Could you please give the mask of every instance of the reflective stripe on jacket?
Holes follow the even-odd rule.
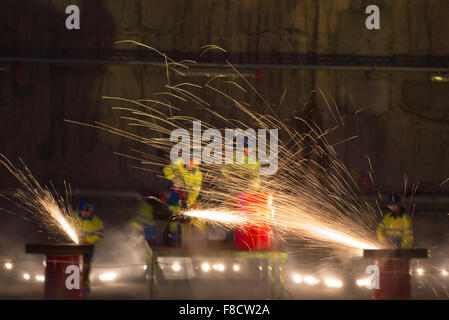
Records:
[[[142,232],[146,227],[153,226],[155,225],[154,216],[154,210],[153,206],[141,200],[136,210],[136,214],[131,223],[132,227],[134,227],[137,231]]]
[[[80,236],[86,240],[87,244],[94,244],[100,242],[104,237],[104,230],[103,223],[100,218],[93,214],[90,218],[85,218],[78,216],[77,221],[78,232]]]

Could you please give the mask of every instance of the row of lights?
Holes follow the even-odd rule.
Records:
[[[294,274],[293,277],[293,281],[296,283],[301,283],[303,282],[309,285],[314,285],[319,283],[320,281],[319,280],[312,276],[307,276],[303,277],[299,274]],[[333,287],[337,288],[342,287],[343,283],[339,280],[331,278],[326,278],[324,282],[328,287]],[[357,286],[362,287],[367,287],[371,285],[372,279],[370,278],[365,278],[363,279],[358,279],[356,282]],[[419,276],[423,275],[424,274],[424,270],[422,268],[418,268],[416,271]],[[447,276],[448,272],[444,269],[440,272],[443,276]]]
[[[416,272],[419,276],[422,276],[424,274],[424,270],[422,268],[418,268],[417,267]],[[446,276],[448,275],[448,271],[444,269],[441,270],[441,274],[442,276]]]
[[[6,262],[4,265],[5,269],[10,270],[12,270],[14,266],[13,265],[11,262]],[[43,282],[45,280],[45,276],[41,275],[36,275],[34,279],[40,282]],[[29,280],[31,279],[31,275],[28,273],[24,273],[23,275],[23,279],[28,281]]]
[[[293,277],[293,281],[298,284],[303,282],[307,284],[312,286],[317,284],[321,281],[320,280],[314,277],[309,275],[304,277],[299,274],[294,274]],[[324,279],[324,282],[327,287],[338,288],[342,287],[343,285],[342,281],[337,279],[331,278],[328,278]]]
[[[223,272],[225,269],[225,265],[221,263],[210,265],[210,264],[206,262],[201,265],[201,268],[203,272],[207,272],[211,271],[211,269],[216,271]],[[171,267],[173,271],[178,272],[181,270],[181,265],[178,263],[173,263]],[[232,267],[233,271],[237,272],[240,271],[240,265],[235,263]],[[160,269],[164,269],[162,265]]]
[[[106,272],[108,273],[104,273],[99,276],[99,279],[103,281],[112,281],[116,279],[117,275],[115,272]],[[35,280],[41,282],[45,281],[45,276],[43,275],[36,275],[35,278]],[[8,270],[12,270],[13,268],[13,264],[9,262],[8,262],[4,264],[4,267]],[[22,275],[23,279],[27,281],[31,279],[31,275],[29,273],[25,273]]]
[[[305,276],[304,278],[298,274],[294,274],[293,279],[295,283],[299,283],[303,282],[310,285],[314,285],[319,283],[320,281],[312,276]],[[117,274],[113,272],[107,272],[109,273],[104,273],[99,276],[99,279],[103,281],[111,281],[116,280]],[[324,280],[327,287],[342,287],[343,283],[339,280],[330,278]],[[360,287],[367,287],[370,283],[370,278],[356,280],[356,284]],[[221,264],[213,264],[212,269],[221,272],[225,271],[225,265]],[[210,264],[206,262],[201,265],[201,269],[205,272],[209,272],[211,268]],[[172,268],[175,272],[179,272],[181,269],[181,265],[177,263],[172,264]],[[8,270],[13,270],[13,263],[8,262],[3,265]],[[424,270],[421,268],[417,268],[416,271],[419,276],[424,275]],[[232,269],[236,272],[240,271],[240,267],[238,264],[234,264]],[[41,275],[38,275],[35,277],[37,281],[44,281],[45,277]],[[23,277],[26,280],[30,280],[31,278],[30,274],[24,272]],[[440,272],[443,276],[447,276],[448,272],[444,269]],[[263,269],[259,265],[259,270]],[[144,270],[146,270],[146,266],[144,266]]]
[[[358,279],[356,282],[357,286],[362,287],[368,287],[372,285],[372,279],[370,278],[365,278],[363,279]]]
[[[114,272],[107,272],[99,275],[99,279],[102,281],[113,281],[117,278],[117,274]]]
[[[295,283],[301,283],[303,282],[309,285],[314,285],[319,284],[320,280],[312,276],[307,276],[303,277],[299,274],[294,274],[293,279]],[[206,262],[201,265],[201,269],[205,272],[209,272],[211,269],[216,271],[222,272],[225,270],[225,266],[222,264],[213,264],[211,268],[210,264]],[[343,286],[342,281],[337,279],[331,278],[327,278],[323,281],[327,287],[335,288],[339,288]],[[112,281],[116,279],[117,275],[115,272],[108,272],[100,275],[99,278],[102,281]],[[362,287],[368,287],[371,283],[372,280],[369,278],[364,279],[360,279],[356,281],[357,286]],[[181,266],[178,262],[171,265],[173,271],[178,272],[181,270]],[[238,264],[234,264],[232,269],[236,272],[240,271],[240,267]],[[45,277],[43,276],[36,276],[36,280],[40,281],[44,281]],[[421,276],[424,272],[422,268],[418,268],[417,273]],[[24,279],[29,280],[30,278],[30,274],[24,274]],[[442,275],[447,276],[447,271],[442,269]]]
[[[109,273],[105,273],[100,275],[99,278],[100,280],[105,281],[110,281],[115,280],[116,276],[117,276],[116,273],[110,272]],[[45,280],[45,276],[43,275],[36,275],[35,278],[36,281],[40,282],[44,282]],[[31,275],[28,273],[24,273],[22,276],[24,280],[28,281],[31,279]],[[5,267],[7,270],[11,270],[14,268],[13,267],[12,263],[8,263],[10,262],[6,263],[5,262]]]
[[[44,282],[45,280],[45,276],[43,275],[36,275],[35,278],[36,281],[40,282]],[[23,278],[27,281],[31,279],[31,275],[28,273],[24,273],[23,276]]]
[[[367,287],[371,285],[372,283],[372,279],[370,278],[364,278],[366,279],[361,279],[357,280],[356,284],[360,287]],[[422,268],[418,268],[417,267],[416,272],[418,276],[422,276],[424,274],[424,270]],[[442,277],[443,276],[447,276],[448,274],[448,273],[444,268],[441,272]]]

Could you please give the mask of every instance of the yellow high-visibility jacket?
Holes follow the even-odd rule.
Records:
[[[171,163],[163,168],[163,172],[165,177],[173,182],[173,185],[175,189],[179,189],[180,190],[182,189],[184,184],[183,179],[184,174],[187,169],[186,169],[183,161],[182,158],[180,158],[174,162]]]
[[[178,190],[185,192],[187,197],[187,204],[189,208],[193,206],[199,197],[202,184],[202,173],[200,169],[196,168],[189,171],[186,167],[182,158],[179,158],[178,160],[163,168],[164,176],[168,179],[173,181],[173,187]],[[199,229],[204,230],[206,226],[204,222],[196,219],[193,219],[192,223],[196,225]],[[178,213],[182,210],[178,204],[174,205],[169,205],[170,212]],[[174,232],[177,228],[177,224],[173,222],[169,222],[169,230]],[[184,234],[185,230],[190,229],[191,226],[187,225],[183,225]]]
[[[154,210],[153,206],[144,201],[140,201],[140,202],[137,208],[135,216],[132,221],[131,224],[133,228],[139,232],[143,232],[143,231],[146,227],[153,226],[155,225],[154,216]]]
[[[239,179],[244,178],[250,180],[250,183],[242,184],[242,187],[245,188],[250,187],[256,189],[259,187],[260,181],[260,163],[258,159],[254,156],[250,155],[243,155],[243,159],[240,160],[241,163],[237,162],[237,158],[234,154],[234,164],[228,165],[224,165],[221,170],[222,174],[226,177],[235,178]]]
[[[377,229],[377,236],[380,241],[387,241],[393,244],[397,244],[398,247],[403,248],[410,248],[412,245],[414,240],[413,229],[412,221],[410,217],[407,213],[403,213],[395,215],[391,213],[386,214]]]
[[[253,178],[258,178],[260,174],[260,163],[258,159],[254,156],[250,155],[243,155],[243,158],[238,159],[234,154],[234,163],[230,165],[225,165],[222,169],[222,174],[229,177],[229,174],[237,174],[237,175],[252,179]]]
[[[77,215],[77,223],[78,233],[81,238],[85,239],[87,244],[95,244],[103,240],[104,236],[104,229],[102,220],[95,215],[93,214],[87,219]]]
[[[166,178],[173,181],[174,188],[183,191],[187,193],[188,203],[189,206],[193,205],[197,199],[201,190],[202,182],[202,171],[198,168],[189,171],[181,158],[176,161],[176,162],[164,167],[163,172]]]

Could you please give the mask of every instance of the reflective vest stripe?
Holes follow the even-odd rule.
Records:
[[[90,232],[82,230],[79,230],[79,233],[91,236],[97,236],[103,238],[105,237],[101,234],[96,233],[94,232]]]

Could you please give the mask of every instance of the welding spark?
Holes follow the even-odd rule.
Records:
[[[117,128],[106,123],[85,124],[70,120],[65,121],[97,128],[138,142],[166,153],[170,152],[175,142],[169,140],[173,129],[190,129],[188,123],[199,120],[204,126],[201,133],[210,128],[216,128],[265,129],[267,133],[271,128],[278,128],[279,134],[277,154],[278,170],[273,176],[263,176],[253,179],[241,173],[235,165],[230,165],[225,175],[224,165],[215,164],[201,165],[203,175],[200,208],[187,210],[180,214],[227,227],[236,227],[244,225],[272,225],[282,240],[295,239],[305,240],[309,249],[316,251],[329,248],[348,253],[348,249],[374,249],[382,247],[377,240],[375,229],[382,214],[379,207],[360,198],[361,193],[357,184],[333,148],[339,143],[330,144],[327,137],[348,118],[339,114],[336,105],[328,108],[336,122],[334,127],[324,130],[311,120],[305,111],[304,118],[294,117],[297,124],[286,122],[275,113],[271,106],[245,77],[226,60],[227,72],[234,75],[231,80],[218,74],[204,83],[189,83],[183,79],[176,84],[176,77],[183,77],[181,73],[192,65],[174,61],[151,47],[134,41],[123,41],[138,45],[161,54],[166,63],[160,66],[166,69],[167,80],[166,91],[156,93],[144,100],[134,100],[118,97],[103,97],[118,103],[127,104],[113,107],[114,112],[121,112],[121,118],[128,121],[128,128]],[[239,206],[239,195],[243,193],[264,193],[269,195],[269,203],[243,212]],[[127,156],[132,159],[140,161],[144,170],[157,171],[161,170],[147,167],[167,165],[167,158],[138,150],[132,150],[138,154]],[[202,109],[198,114],[205,115],[204,119],[189,116],[182,111],[193,108]],[[219,112],[221,106],[216,103],[235,107],[230,118]],[[200,154],[208,144],[208,139],[200,139],[198,146],[193,143],[193,155],[199,149]],[[210,44],[202,49],[226,51]],[[137,127],[145,127],[147,135],[133,129]],[[213,101],[209,101],[211,94],[219,97]],[[250,105],[256,96],[258,105]],[[222,152],[226,147],[226,141],[222,141]],[[187,186],[180,185],[180,190],[188,190]],[[323,91],[318,90],[321,95],[328,101]],[[236,91],[238,99],[230,94]],[[174,77],[169,76],[172,71],[176,72]],[[233,91],[226,92],[231,85]]]
[[[17,190],[12,199],[5,197],[19,207],[26,210],[30,214],[31,218],[51,232],[55,231],[67,237],[77,244],[79,244],[79,240],[75,230],[75,223],[70,206],[70,187],[66,186],[66,191],[65,198],[58,196],[54,190],[52,191],[47,187],[41,186],[22,161],[24,172],[15,167],[4,155],[0,154],[0,163],[4,165],[16,178],[23,187]]]
[[[373,246],[350,237],[350,236],[331,230],[320,228],[314,225],[308,225],[307,228],[320,235],[332,241],[338,242],[348,246],[360,249],[380,249],[378,248]]]
[[[59,211],[53,210],[53,215],[56,215],[56,219],[59,223],[62,228],[76,244],[79,244],[79,240],[77,235],[73,227],[74,226],[69,225],[69,224],[64,218],[64,217],[59,214]]]
[[[218,222],[222,224],[241,224],[247,221],[244,218],[228,212],[223,211],[207,210],[193,210],[191,211],[187,211],[183,213],[184,215],[196,218],[207,220],[213,222]]]

